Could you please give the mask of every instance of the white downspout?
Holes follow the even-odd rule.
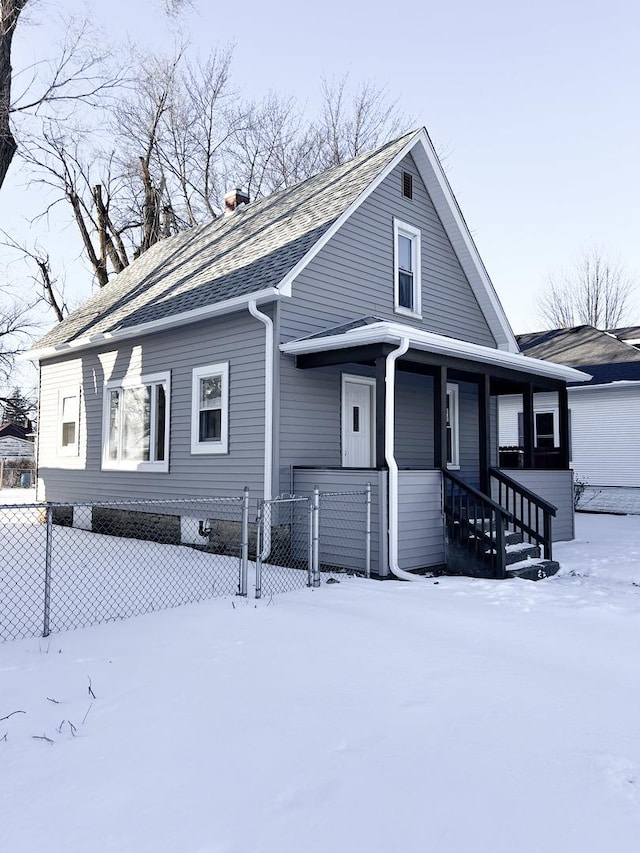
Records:
[[[273,348],[274,336],[272,319],[264,313],[258,310],[256,301],[251,299],[248,303],[248,309],[251,315],[262,322],[265,326],[265,383],[264,387],[265,399],[265,431],[264,454],[264,479],[263,496],[265,501],[272,500],[273,448],[273,404],[274,382],[274,357]],[[262,559],[266,559],[270,555],[271,543],[271,524],[265,524],[262,554]]]
[[[400,579],[414,581],[421,578],[399,568],[398,562],[398,466],[394,455],[395,437],[395,364],[398,358],[405,354],[410,346],[408,337],[402,337],[398,347],[387,355],[386,362],[385,385],[385,458],[388,470],[388,519],[389,541],[388,554],[389,566],[393,574]]]

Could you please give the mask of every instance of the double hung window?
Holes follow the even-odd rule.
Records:
[[[144,376],[105,384],[105,395],[103,433],[103,469],[146,470],[168,471],[169,415],[169,393],[170,377],[168,373]]]
[[[421,252],[420,231],[412,226],[394,219],[394,297],[396,313],[419,317],[421,316]]]
[[[191,453],[199,454],[220,454],[228,452],[228,388],[229,366],[228,362],[194,368],[192,375]]]

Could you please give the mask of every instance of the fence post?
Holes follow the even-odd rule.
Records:
[[[247,596],[248,584],[248,565],[249,543],[249,488],[245,487],[243,491],[242,516],[241,550],[240,573],[238,594],[241,596]]]
[[[45,558],[45,575],[44,598],[43,627],[43,637],[49,636],[50,630],[50,604],[51,582],[52,545],[53,525],[52,519],[53,509],[52,505],[48,502],[46,512],[46,535]]]
[[[365,570],[365,577],[370,579],[371,573],[371,483],[369,482],[366,487],[366,519]]]
[[[320,587],[319,539],[319,526],[320,504],[320,496],[319,489],[316,485],[313,492],[312,511],[312,563],[313,587]]]
[[[259,501],[258,506],[256,538],[256,568],[255,591],[255,598],[260,600],[261,596],[262,566],[262,540],[263,526],[265,522],[265,501]]]

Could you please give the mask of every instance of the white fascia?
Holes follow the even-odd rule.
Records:
[[[569,382],[577,382],[588,381],[592,378],[590,374],[562,365],[537,359],[518,353],[514,353],[415,329],[395,323],[379,322],[354,329],[346,333],[319,338],[309,338],[282,344],[280,348],[282,352],[292,355],[306,354],[345,348],[357,345],[380,343],[397,343],[404,338],[408,338],[411,348],[453,357],[470,359],[484,364],[499,366],[548,378]]]
[[[280,298],[283,294],[276,288],[268,288],[221,302],[183,312],[177,314],[109,332],[99,333],[86,338],[80,338],[67,343],[55,345],[40,349],[33,349],[21,355],[19,360],[40,360],[96,347],[105,344],[113,343],[154,333],[227,314],[247,307],[250,302],[258,304],[268,302]]]
[[[606,389],[632,388],[636,388],[640,387],[640,380],[619,380],[607,383],[603,383],[590,385],[572,386],[568,389],[570,393],[577,391],[586,391]]]

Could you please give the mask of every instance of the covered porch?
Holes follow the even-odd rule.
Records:
[[[351,476],[369,471],[379,494],[380,542],[378,561],[380,575],[424,569],[453,567],[451,533],[460,532],[461,519],[471,511],[491,528],[517,526],[551,558],[553,540],[573,538],[573,492],[569,458],[569,423],[566,382],[587,376],[565,367],[371,318],[281,346],[283,352],[295,358],[296,369],[310,372],[332,368],[340,373],[341,465],[318,466],[314,472],[345,487]],[[523,395],[523,449],[517,470],[503,470],[498,453],[497,399],[501,394]],[[540,391],[557,393],[559,418],[558,443],[543,461],[535,451],[536,429],[532,396]],[[315,469],[293,467],[292,486],[295,491],[307,486]],[[499,559],[488,571],[501,576],[506,569]],[[487,537],[471,532],[479,542]]]

